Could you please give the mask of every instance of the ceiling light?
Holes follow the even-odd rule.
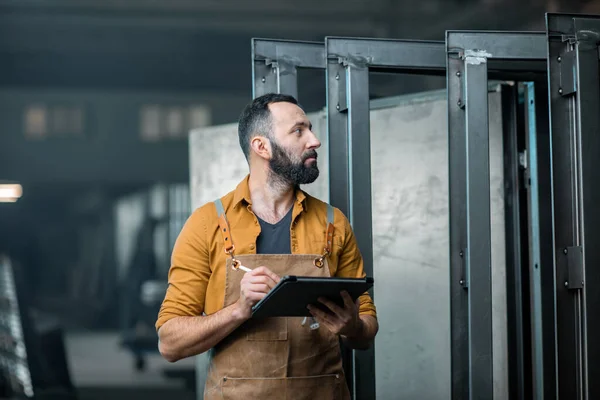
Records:
[[[22,195],[22,186],[19,184],[0,184],[0,202],[16,202]]]

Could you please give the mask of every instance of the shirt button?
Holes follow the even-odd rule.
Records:
[[[252,250],[256,249],[255,248],[255,245],[254,244],[250,244],[249,248]]]

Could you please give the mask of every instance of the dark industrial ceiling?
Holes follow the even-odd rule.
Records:
[[[257,37],[302,40],[321,40],[326,36],[343,36],[443,40],[446,29],[543,30],[545,11],[578,12],[591,3],[579,0],[559,1],[540,0],[527,2],[512,0],[352,0],[258,1],[128,0],[0,0],[0,86],[123,89],[214,91],[233,93],[250,93],[250,38]]]

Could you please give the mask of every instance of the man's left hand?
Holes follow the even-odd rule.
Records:
[[[325,311],[313,305],[308,306],[309,311],[320,324],[325,326],[334,334],[351,337],[360,335],[362,324],[359,315],[359,299],[354,303],[349,294],[345,291],[340,292],[344,302],[344,307],[342,308],[335,303],[325,298],[318,299],[330,312]]]

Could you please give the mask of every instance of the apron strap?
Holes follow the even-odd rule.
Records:
[[[334,224],[333,226],[334,218],[334,207],[327,203],[327,215],[328,223],[326,232],[325,237],[325,242],[324,253],[320,256],[316,258],[313,262],[314,265],[319,268],[322,268],[324,264],[324,259],[331,254],[331,250],[334,230]]]
[[[224,242],[225,253],[232,255],[235,247],[231,238],[231,234],[226,216],[221,199],[218,199],[214,201],[217,211],[219,224],[221,232],[223,236]]]
[[[326,242],[325,250],[326,254],[330,254],[331,252],[332,242],[334,230],[334,207],[329,204],[327,204],[328,225],[326,233],[325,244]]]

